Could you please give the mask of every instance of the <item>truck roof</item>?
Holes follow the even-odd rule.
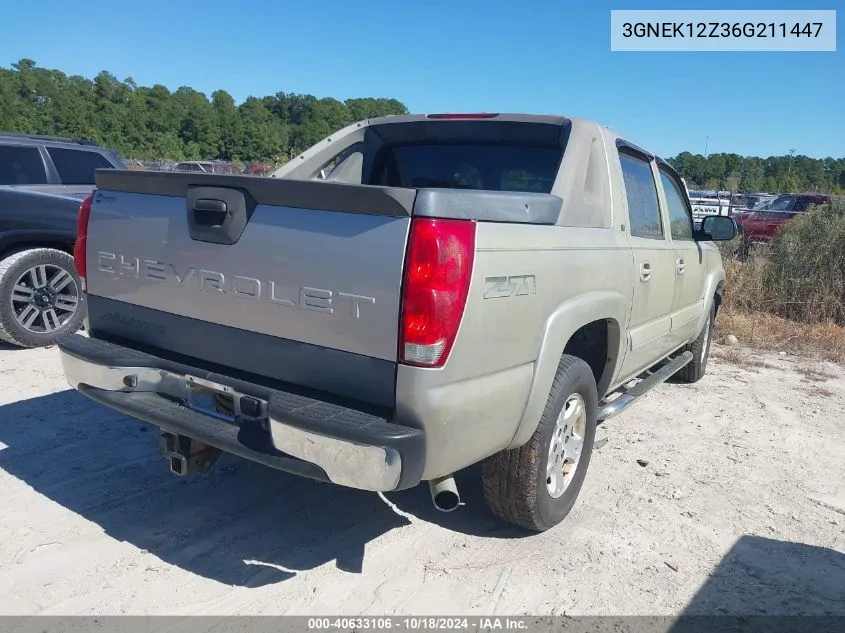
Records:
[[[595,121],[583,118],[557,114],[513,113],[493,113],[481,112],[479,113],[430,113],[424,114],[390,115],[368,119],[359,123],[370,125],[424,121],[432,122],[461,120],[522,122],[529,123],[543,123],[553,125],[562,125],[568,122],[574,126],[580,127],[591,126],[600,127],[604,130],[605,134],[615,138],[619,136],[611,127],[602,125]]]
[[[390,123],[400,123],[420,121],[478,120],[489,120],[523,122],[546,123],[556,125],[561,125],[567,121],[573,121],[572,117],[568,117],[560,115],[529,114],[523,113],[491,113],[482,112],[478,113],[431,113],[425,114],[391,115],[367,119],[369,125],[378,125]]]
[[[568,123],[575,130],[595,129],[600,128],[603,136],[618,144],[623,145],[654,158],[670,167],[667,162],[659,156],[631,142],[630,138],[619,134],[612,128],[589,119],[557,114],[507,113],[494,113],[481,112],[477,113],[439,113],[396,115],[390,115],[368,119],[360,122],[356,125],[378,126],[392,124],[416,122],[458,121],[476,121],[537,123],[561,126]]]
[[[93,147],[100,147],[93,141],[86,139],[32,134],[13,132],[6,132],[0,131],[0,140],[5,141],[13,141],[36,144],[88,146]]]

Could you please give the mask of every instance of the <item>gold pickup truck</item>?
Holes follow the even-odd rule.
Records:
[[[484,113],[394,116],[359,122],[320,142],[269,177],[105,170],[97,172],[97,190],[82,204],[75,260],[87,297],[86,335],[69,336],[59,344],[69,384],[95,401],[162,428],[161,447],[174,474],[208,470],[223,451],[281,470],[363,490],[394,491],[428,482],[436,508],[449,512],[461,504],[453,473],[482,461],[484,495],[490,510],[503,519],[537,532],[558,524],[572,508],[586,475],[597,423],[619,412],[640,394],[674,374],[691,383],[702,378],[725,281],[720,255],[711,241],[733,238],[737,227],[729,217],[711,216],[695,229],[685,187],[669,163],[596,123],[567,117]]]

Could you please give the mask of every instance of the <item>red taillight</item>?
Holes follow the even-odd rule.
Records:
[[[481,119],[494,118],[498,116],[498,113],[441,113],[437,114],[429,114],[425,116],[430,119]]]
[[[86,248],[88,224],[93,200],[96,190],[95,190],[81,203],[77,218],[77,234],[74,246],[73,254],[75,267],[78,274],[84,283],[86,276]]]
[[[472,221],[444,219],[414,218],[411,223],[408,251],[405,264],[400,329],[399,356],[401,362],[412,365],[428,367],[442,367],[446,362],[457,334],[467,300],[474,260],[476,223]]]

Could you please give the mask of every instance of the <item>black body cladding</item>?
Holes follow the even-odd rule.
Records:
[[[306,388],[333,393],[390,410],[394,406],[396,366],[393,362],[266,335],[172,314],[94,295],[88,295],[88,328],[94,337],[114,340],[129,347],[138,349],[155,344],[150,352],[165,359],[181,357],[182,361],[201,366],[214,366],[217,370],[231,374],[233,370],[251,373],[250,381],[262,379],[300,385]]]

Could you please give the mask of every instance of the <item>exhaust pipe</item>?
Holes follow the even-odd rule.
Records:
[[[433,504],[437,510],[444,512],[450,512],[455,510],[461,505],[460,498],[454,478],[451,474],[437,479],[431,480],[429,484]]]

